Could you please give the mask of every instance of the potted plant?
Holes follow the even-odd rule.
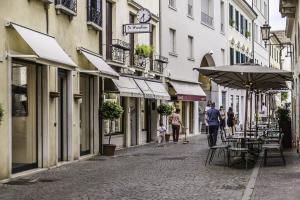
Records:
[[[231,24],[229,25],[233,27],[235,24],[235,22],[232,18],[229,23]]]
[[[171,115],[173,113],[174,109],[175,108],[171,105],[164,103],[163,103],[159,105],[157,109],[157,111],[160,115],[160,122],[162,122],[162,120],[163,116],[167,116],[166,117]],[[171,135],[167,133],[165,136],[166,142],[169,142],[170,136]],[[167,126],[167,123],[166,124]]]
[[[290,110],[285,108],[278,108],[277,112],[276,113],[279,120],[279,127],[282,132],[283,134],[284,132],[283,143],[283,148],[292,148],[292,140],[291,125],[291,121]]]
[[[150,58],[150,57],[153,53],[154,52],[154,48],[152,46],[141,44],[143,45],[137,45],[135,49],[136,55],[138,55],[140,57],[146,58]]]
[[[246,38],[249,38],[251,35],[252,34],[248,31],[247,30],[245,34]]]
[[[4,110],[2,105],[0,102],[0,126],[3,119],[4,115]]]
[[[103,119],[111,121],[110,122],[112,128],[113,121],[121,117],[122,113],[123,113],[123,109],[117,102],[113,101],[107,101],[103,103],[101,110],[101,112]],[[103,155],[108,156],[113,156],[115,152],[116,146],[117,145],[111,144],[112,131],[110,129],[108,136],[109,136],[108,143],[109,144],[103,144]]]

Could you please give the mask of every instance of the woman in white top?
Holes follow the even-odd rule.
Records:
[[[180,114],[180,109],[176,109],[176,112],[172,114],[171,119],[172,128],[173,132],[173,142],[176,142],[174,143],[178,142],[179,138],[179,134],[181,122],[181,118],[179,112]]]

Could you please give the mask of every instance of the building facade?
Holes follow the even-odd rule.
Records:
[[[299,60],[300,52],[299,54],[300,41],[299,43],[300,35],[300,7],[299,2],[294,0],[290,1],[285,0],[281,0],[280,3],[279,10],[282,16],[282,17],[286,17],[286,28],[285,32],[287,36],[292,44],[292,48],[288,50],[289,54],[292,54],[291,63],[291,70],[294,74],[294,78],[292,94],[292,125],[293,141],[299,141],[300,133],[300,117],[299,113],[300,105],[300,100],[299,96],[300,92],[299,78],[300,66]]]
[[[102,152],[102,144],[107,142],[107,133],[113,133],[112,143],[120,147],[132,146],[152,141],[156,138],[156,132],[159,118],[156,109],[160,102],[171,99],[162,82],[164,64],[168,61],[160,56],[159,41],[159,2],[147,0],[141,1],[68,0],[44,1],[24,1],[18,0],[13,2],[1,2],[0,53],[1,90],[0,101],[4,109],[4,116],[0,130],[1,149],[0,154],[0,179],[8,178],[19,172],[36,168],[48,168],[72,161]],[[148,22],[153,32],[141,34],[125,34],[123,24],[137,24],[137,12],[143,8],[148,8],[152,19]],[[125,111],[122,117],[111,125],[101,117],[101,106],[104,101],[115,101],[120,103]],[[138,44],[156,49],[146,56],[138,54],[136,50]]]
[[[166,69],[166,74],[170,92],[173,101],[181,111],[184,125],[187,129],[188,134],[197,134],[204,130],[204,114],[207,100],[211,100],[216,102],[217,106],[219,105],[219,90],[218,86],[205,77],[198,75],[200,74],[192,69],[194,68],[225,65],[226,61],[226,41],[227,33],[225,29],[225,23],[227,7],[226,2],[214,0],[204,0],[200,1],[192,0],[172,0],[168,1],[161,1],[161,55],[168,57],[169,62]],[[209,39],[213,38],[213,42]]]

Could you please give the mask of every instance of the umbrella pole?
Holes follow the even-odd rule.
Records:
[[[268,113],[268,127],[270,127],[270,123],[271,113],[271,93],[269,93],[269,97],[268,108],[269,106]]]
[[[253,105],[251,104],[253,104],[252,100],[253,102],[253,97],[252,93],[250,93],[251,97],[250,95],[250,122],[249,120],[250,124],[250,134],[252,131],[252,111]]]
[[[247,125],[248,111],[248,99],[249,93],[248,95],[249,91],[248,86],[246,89],[246,102],[244,103],[246,103],[245,107],[246,107],[245,111],[244,124],[244,138],[246,138],[247,132]]]
[[[256,121],[256,130],[255,135],[257,138],[258,128],[258,97],[257,99],[258,95],[257,94],[259,93],[256,93],[255,96],[255,111],[256,115],[255,113]]]

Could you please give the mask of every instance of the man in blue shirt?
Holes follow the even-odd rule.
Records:
[[[212,146],[215,146],[217,142],[217,138],[219,126],[219,121],[221,118],[219,111],[220,110],[215,109],[215,102],[211,103],[211,107],[207,112],[207,118],[209,129],[209,133],[211,137],[210,137],[212,140]]]

